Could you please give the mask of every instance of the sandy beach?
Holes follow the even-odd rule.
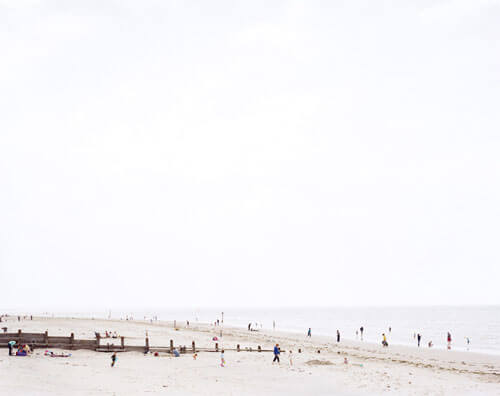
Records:
[[[165,352],[155,356],[151,353],[129,352],[118,353],[116,367],[110,368],[111,354],[84,350],[71,351],[71,358],[52,358],[44,355],[44,349],[38,349],[29,357],[9,357],[6,348],[0,349],[0,393],[8,395],[131,395],[139,394],[263,395],[373,395],[387,392],[406,395],[500,395],[500,356],[473,353],[391,345],[387,348],[372,343],[343,340],[338,344],[333,337],[314,336],[308,339],[305,335],[270,330],[251,332],[246,329],[224,326],[222,340],[220,336],[221,327],[191,322],[188,329],[185,322],[177,321],[177,330],[173,326],[173,322],[157,322],[91,319],[53,318],[36,318],[19,322],[12,317],[1,326],[8,326],[9,331],[38,332],[48,331],[52,335],[68,336],[72,331],[76,338],[93,338],[96,332],[112,331],[126,337],[126,345],[144,345],[146,331],[152,346],[167,346],[172,338],[176,346],[188,346],[188,352],[177,358]],[[219,346],[234,350],[239,343],[243,351],[225,350],[226,367],[220,367],[220,352],[200,352],[195,361],[189,349],[193,340],[199,348],[214,346],[213,336],[219,337]],[[256,352],[257,346],[270,350],[277,343],[281,344],[281,364],[272,364],[272,352]],[[292,366],[288,359],[292,349]],[[247,352],[244,348],[252,348],[254,352]],[[117,345],[119,340],[109,339]]]

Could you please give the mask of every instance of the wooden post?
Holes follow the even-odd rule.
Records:
[[[149,339],[147,336],[145,339],[145,352],[149,352]]]
[[[121,348],[124,349],[125,349],[125,337],[123,336],[121,336]]]
[[[196,351],[195,345],[195,341],[193,339],[192,344],[192,352],[195,353]]]
[[[237,352],[240,352],[240,344],[237,344]]]
[[[17,337],[18,339],[18,343],[20,343],[22,335],[22,330],[20,329],[19,328]]]
[[[74,333],[71,333],[70,338],[70,350],[74,349],[73,348],[74,340]]]
[[[170,353],[172,353],[174,348],[174,343],[172,339],[170,341]]]
[[[100,340],[101,338],[100,333],[96,333],[96,348],[97,350],[100,346]]]
[[[218,347],[218,343],[215,343],[215,351],[218,352],[219,348]]]
[[[107,346],[107,350],[109,353],[110,349],[110,345],[108,341]]]
[[[48,346],[48,331],[45,331],[44,336],[44,341],[47,348]]]
[[[258,348],[258,352],[261,352],[262,350],[261,346],[259,344]]]

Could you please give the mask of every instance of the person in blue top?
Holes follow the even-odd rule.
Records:
[[[310,337],[311,337],[311,328],[309,328],[308,331],[307,336]]]
[[[275,344],[277,345],[274,348],[274,355],[273,364],[276,360],[277,361],[279,365],[280,361],[279,359],[280,351],[279,344]]]

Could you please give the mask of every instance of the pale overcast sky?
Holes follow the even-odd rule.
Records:
[[[154,307],[445,304],[500,304],[500,1],[459,0],[345,1],[38,1],[0,0],[0,311],[4,308]]]

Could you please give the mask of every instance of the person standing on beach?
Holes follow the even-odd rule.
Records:
[[[452,339],[451,334],[449,331],[447,334],[447,349],[449,350],[451,349],[451,345]]]
[[[310,327],[308,330],[307,336],[310,337],[311,337],[312,333],[312,331]]]
[[[279,365],[280,361],[279,359],[280,351],[279,344],[276,344],[273,351],[274,352],[274,356],[273,363],[273,365],[275,361],[277,361]]]
[[[420,347],[421,338],[421,334],[419,332],[417,335],[417,346]]]
[[[363,340],[363,336],[364,328],[362,325],[360,328],[360,338],[362,342]]]
[[[15,344],[15,341],[10,341],[9,340],[8,345],[9,356],[12,356],[12,350]]]
[[[117,359],[116,352],[114,352],[111,357],[112,363],[111,362],[111,367],[114,367]]]
[[[292,355],[292,350],[290,350],[289,353],[289,362],[290,366],[293,366]]]
[[[338,329],[337,330],[337,343],[341,342],[340,341],[340,333]]]

